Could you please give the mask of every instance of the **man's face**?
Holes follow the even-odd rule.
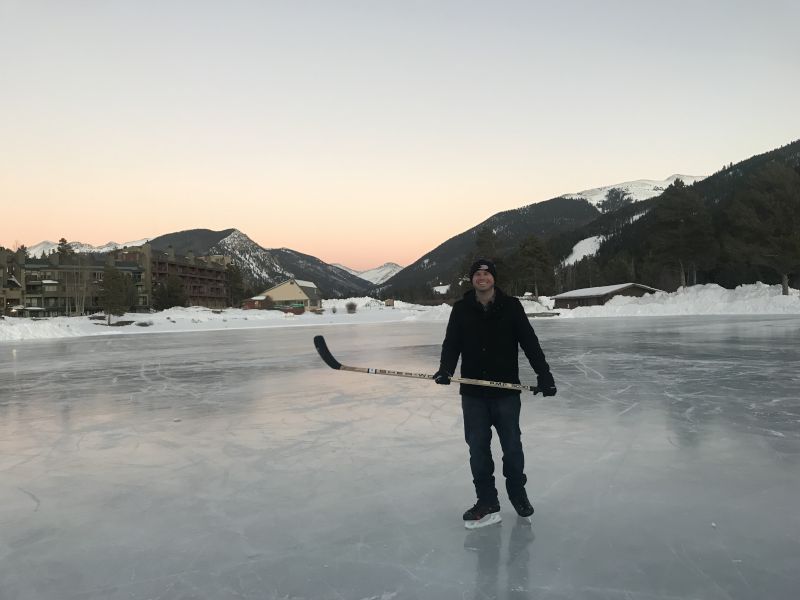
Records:
[[[472,286],[478,291],[486,291],[491,289],[494,285],[494,278],[488,270],[481,269],[476,271],[472,278]]]

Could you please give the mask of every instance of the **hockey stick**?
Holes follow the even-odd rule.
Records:
[[[328,348],[324,336],[318,335],[314,337],[314,344],[322,360],[332,369],[371,374],[384,375],[424,379],[433,379],[433,375],[421,373],[413,373],[371,368],[346,366],[337,361]],[[538,387],[519,384],[455,377],[450,377],[452,382],[489,387],[503,388],[507,389],[525,391],[531,391],[535,395],[540,391]]]

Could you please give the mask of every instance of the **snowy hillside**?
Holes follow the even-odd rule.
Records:
[[[264,249],[239,230],[234,230],[231,234],[221,240],[210,249],[210,253],[230,256],[235,264],[242,270],[246,282],[257,287],[264,287],[272,284],[278,279],[293,278],[294,274],[283,269],[269,250]]]
[[[101,246],[94,246],[77,242],[69,242],[68,244],[75,253],[104,253],[124,247],[136,247],[141,246],[147,242],[149,238],[123,243],[110,242]],[[43,241],[35,245],[27,248],[28,252],[28,256],[38,258],[43,254],[46,256],[58,248],[58,242]]]
[[[698,181],[705,179],[705,176],[698,176],[675,174],[663,180],[652,180],[644,179],[621,183],[586,190],[572,194],[565,194],[564,197],[575,199],[585,199],[595,206],[605,199],[607,192],[613,188],[621,189],[629,193],[633,201],[639,201],[648,199],[659,195],[677,179],[681,179],[686,185],[690,185]]]
[[[592,256],[597,253],[601,243],[605,240],[604,236],[593,236],[578,242],[573,248],[572,252],[564,261],[564,265],[570,265],[575,263],[588,256]]]
[[[341,269],[326,263],[315,257],[286,248],[263,248],[239,230],[234,229],[231,233],[222,239],[209,249],[210,254],[223,254],[231,257],[233,261],[241,270],[246,284],[260,291],[277,284],[288,278],[296,278],[314,282],[326,297],[340,297],[366,291],[370,283]]]

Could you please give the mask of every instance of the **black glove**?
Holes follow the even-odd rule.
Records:
[[[557,392],[557,389],[555,385],[554,380],[551,374],[547,373],[548,374],[538,375],[537,378],[538,385],[537,386],[541,392],[545,397],[551,396],[555,396]]]
[[[433,375],[433,379],[436,384],[445,385],[450,385],[451,381],[451,375],[446,370],[440,369]]]

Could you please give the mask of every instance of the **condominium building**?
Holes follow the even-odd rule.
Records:
[[[105,266],[112,266],[124,273],[132,282],[135,296],[131,309],[137,312],[148,312],[152,309],[154,289],[172,275],[180,279],[188,298],[188,304],[213,308],[223,308],[228,305],[227,269],[230,259],[225,256],[209,256],[195,257],[191,252],[186,256],[176,256],[172,248],[162,251],[153,250],[149,244],[138,247],[125,248],[103,255],[81,254],[60,255],[56,252],[45,258],[28,258],[24,251],[0,250],[0,314],[20,316],[49,316],[87,314],[100,311],[100,302]]]

